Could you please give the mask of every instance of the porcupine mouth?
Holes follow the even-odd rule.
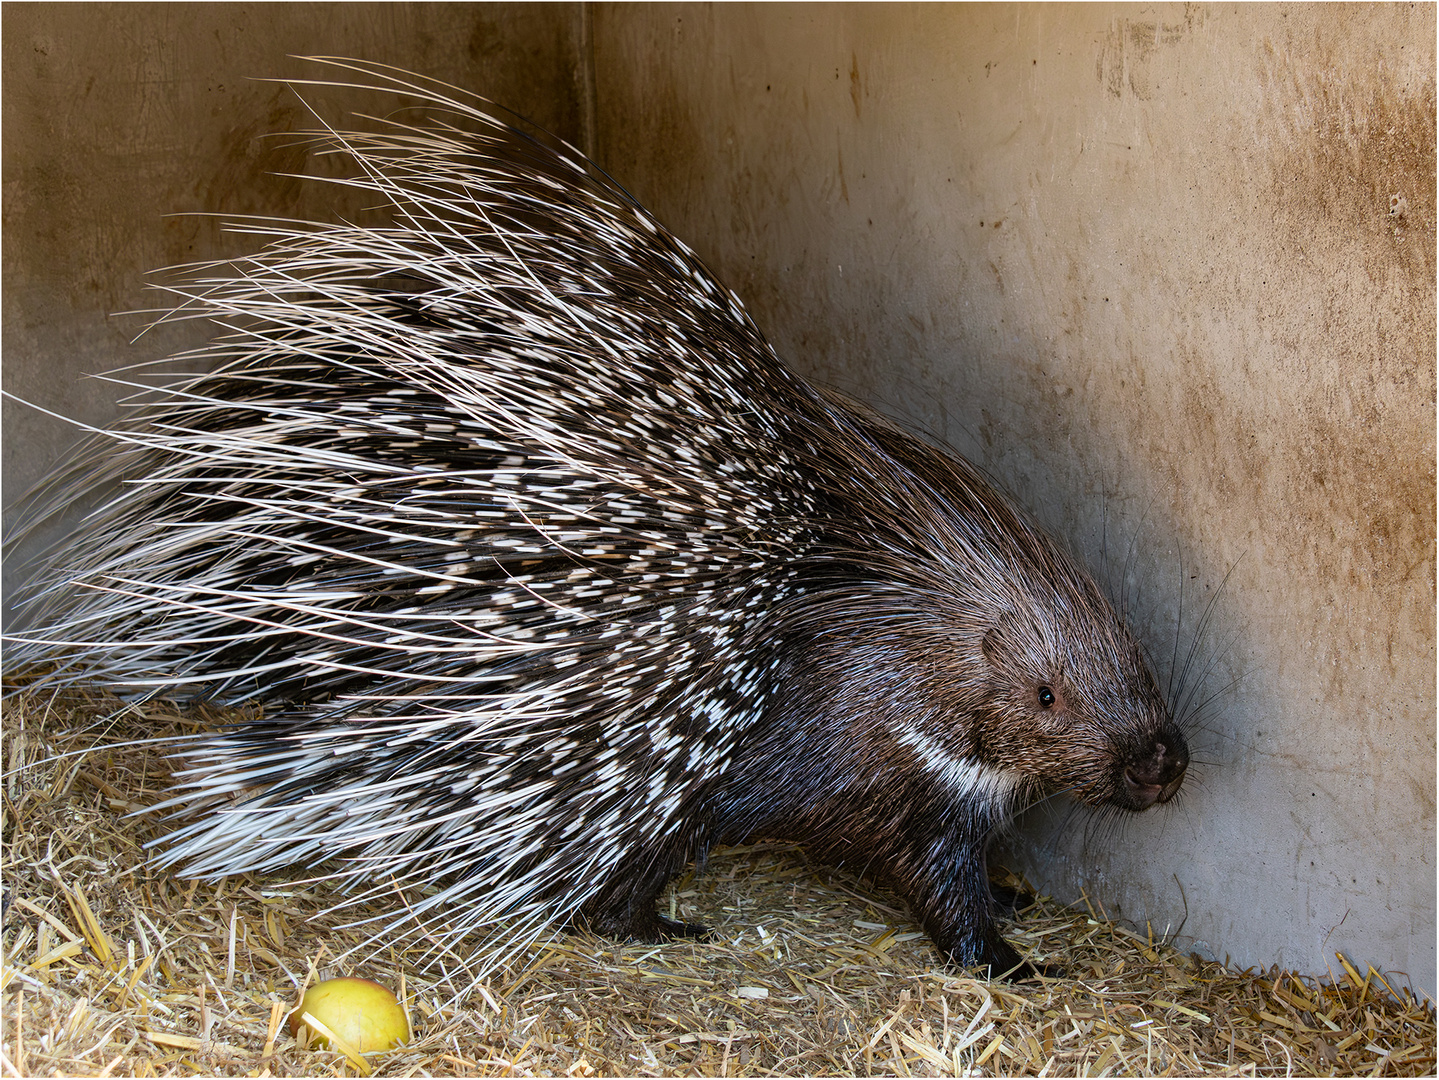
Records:
[[[1136,777],[1130,768],[1125,768],[1123,777],[1126,791],[1134,808],[1138,810],[1148,809],[1152,805],[1167,803],[1176,795],[1183,782],[1186,770],[1182,770],[1165,784],[1146,783]]]

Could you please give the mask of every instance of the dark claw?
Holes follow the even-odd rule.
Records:
[[[702,924],[684,922],[671,919],[663,915],[655,914],[655,929],[659,940],[676,940],[681,939],[704,940],[708,938],[712,929]]]
[[[1046,978],[1057,978],[1061,976],[1061,970],[1057,966],[1048,964],[1038,965],[1028,960],[1023,960],[1017,968],[1010,972],[1002,973],[1001,977],[1009,981],[1022,981],[1026,982],[1039,981]]]
[[[681,922],[661,915],[647,908],[643,913],[588,912],[577,916],[575,923],[600,936],[616,939],[653,943],[683,939],[702,940],[709,934],[710,929],[704,925]]]
[[[1035,896],[1030,892],[1024,889],[995,884],[991,881],[990,888],[995,908],[999,911],[1006,914],[1012,914],[1025,909],[1035,903]]]
[[[996,936],[989,941],[984,949],[987,956],[981,957],[977,964],[969,964],[964,966],[976,966],[990,979],[1004,979],[1008,981],[1034,981],[1042,978],[1059,976],[1060,970],[1050,965],[1038,965],[1024,958],[1005,939]]]

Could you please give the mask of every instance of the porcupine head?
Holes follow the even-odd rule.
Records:
[[[965,463],[787,372],[732,294],[627,195],[577,156],[521,137],[472,97],[379,66],[332,60],[370,84],[428,96],[448,121],[326,137],[363,166],[358,181],[399,210],[390,228],[279,222],[246,226],[270,240],[242,269],[208,267],[187,302],[236,331],[212,346],[220,367],[173,392],[123,432],[94,441],[76,469],[125,484],[58,553],[34,595],[41,629],[6,641],[12,659],[71,644],[50,682],[96,678],[132,694],[190,688],[225,704],[262,703],[263,716],[186,743],[170,808],[186,813],[160,861],[200,878],[346,859],[332,876],[390,897],[393,882],[427,890],[409,911],[416,920],[453,920],[438,948],[480,927],[512,946],[542,927],[580,918],[602,932],[651,940],[686,931],[655,911],[667,879],[713,844],[763,837],[802,841],[813,855],[894,882],[947,958],[1003,973],[1021,962],[994,927],[983,853],[991,830],[1025,798],[1062,791],[1096,807],[1142,810],[1176,794],[1189,754],[1135,643],[1090,577]]]

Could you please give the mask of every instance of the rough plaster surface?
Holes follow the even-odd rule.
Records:
[[[585,141],[581,20],[575,5],[371,4],[160,4],[5,4],[3,11],[3,385],[8,392],[83,423],[103,423],[117,415],[115,387],[83,376],[160,358],[208,339],[209,324],[181,323],[144,332],[148,319],[114,314],[170,305],[144,284],[162,267],[247,252],[254,238],[222,234],[218,215],[330,216],[355,212],[357,199],[341,189],[276,174],[324,171],[303,142],[267,135],[315,129],[316,123],[292,88],[265,78],[315,76],[316,68],[289,58],[301,55],[357,56],[420,71],[512,104],[536,122],[582,145]],[[3,406],[3,476],[7,531],[18,499],[77,438],[74,427],[7,400]],[[347,108],[374,103],[337,90],[310,89],[305,96],[330,123],[343,119]],[[24,552],[8,547],[5,568],[6,595],[19,579]]]
[[[594,34],[601,153],[606,165],[738,290],[781,353],[799,369],[907,418],[977,460],[1114,582],[1164,671],[1172,665],[1182,592],[1181,666],[1189,631],[1229,574],[1198,655],[1217,697],[1194,737],[1204,760],[1176,810],[1103,823],[1053,805],[1027,816],[1014,846],[1034,882],[1070,898],[1085,890],[1128,918],[1175,930],[1210,955],[1322,972],[1338,950],[1435,988],[1434,468],[1435,322],[1434,8],[1430,7],[898,7],[605,7]]]
[[[586,147],[739,291],[782,354],[798,369],[868,400],[961,449],[1092,561],[1125,599],[1163,669],[1229,573],[1199,654],[1220,694],[1195,734],[1204,759],[1175,811],[1102,824],[1052,806],[1027,818],[1014,845],[1035,883],[1069,897],[1082,888],[1128,918],[1173,928],[1213,955],[1321,972],[1337,949],[1434,989],[1434,8],[926,7],[598,7],[591,22],[569,6],[452,5],[8,6],[4,10],[4,386],[87,421],[114,415],[113,393],[73,375],[156,357],[204,337],[201,326],[152,333],[130,345],[140,323],[106,316],[155,303],[139,286],[154,267],[246,248],[205,219],[162,217],[171,212],[322,214],[339,208],[325,192],[268,173],[304,167],[303,151],[255,141],[262,132],[309,126],[290,92],[246,77],[299,72],[285,53],[347,53],[396,62],[487,93]],[[5,405],[6,507],[69,441],[66,429]]]

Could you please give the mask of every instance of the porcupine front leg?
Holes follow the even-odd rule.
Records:
[[[985,855],[987,836],[950,835],[939,837],[921,849],[915,847],[900,872],[908,888],[910,902],[923,927],[938,948],[958,966],[987,968],[990,977],[1033,978],[1041,972],[1002,937],[992,918],[993,902]]]

